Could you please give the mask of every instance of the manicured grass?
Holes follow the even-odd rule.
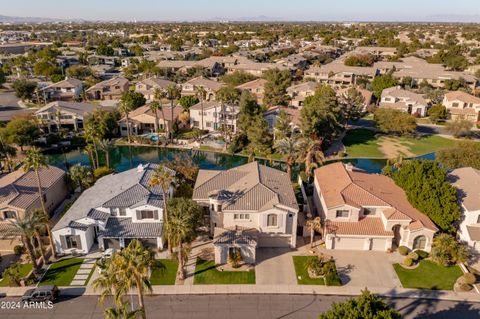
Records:
[[[28,264],[21,264],[20,267],[20,273],[22,277],[26,277],[31,271],[33,267],[32,266],[29,262]],[[8,287],[10,283],[5,279],[2,278],[1,282],[0,280],[0,287]]]
[[[158,261],[166,268],[160,267],[154,267],[151,275],[150,280],[152,285],[174,285],[176,280],[176,275],[178,268],[178,262],[175,260],[163,259]]]
[[[463,274],[459,266],[445,267],[429,260],[422,260],[417,268],[413,269],[405,269],[399,264],[395,264],[394,268],[404,288],[426,289],[439,290],[452,290],[456,279]]]
[[[237,272],[227,271],[220,271],[215,268],[215,261],[207,261],[197,258],[194,280],[194,284],[255,284],[255,270],[247,271],[241,271]]]
[[[325,281],[324,278],[310,278],[310,277],[307,270],[305,266],[305,262],[311,257],[309,256],[293,256],[293,261],[297,279],[297,283],[300,285],[325,285]]]
[[[433,135],[420,138],[411,138],[403,137],[399,138],[401,144],[408,145],[410,151],[416,155],[422,155],[438,151],[438,150],[455,146],[456,142],[455,140],[449,139],[440,136]]]
[[[50,285],[65,286],[69,286],[75,275],[83,262],[83,258],[69,258],[57,262],[51,265],[39,284],[41,286]]]
[[[375,132],[367,129],[356,129],[347,131],[342,143],[346,146],[346,152],[348,157],[356,158],[357,157],[384,157],[384,154],[380,151],[378,142],[378,138]]]

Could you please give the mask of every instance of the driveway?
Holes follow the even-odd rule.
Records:
[[[337,269],[342,279],[342,282],[347,286],[358,287],[379,287],[390,288],[401,287],[400,281],[398,279],[394,270],[388,254],[384,252],[362,251],[349,251],[327,250],[323,253],[334,256],[336,263]]]
[[[292,285],[296,284],[295,270],[294,269],[292,254],[292,250],[287,248],[258,248],[256,254],[257,263],[255,268],[256,276],[256,284],[269,285],[283,284]]]

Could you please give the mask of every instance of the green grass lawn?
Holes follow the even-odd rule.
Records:
[[[32,266],[29,262],[28,264],[21,264],[20,267],[20,273],[22,277],[24,277],[28,275],[31,271],[33,267]],[[0,287],[8,287],[10,283],[7,280],[2,278],[2,279],[0,282]]]
[[[215,268],[215,261],[207,261],[197,258],[194,280],[194,284],[255,284],[255,270],[247,271],[241,271],[237,272],[227,271],[220,271]]]
[[[83,258],[69,258],[57,262],[51,265],[47,272],[44,276],[39,284],[41,286],[50,285],[65,286],[69,286],[73,278],[83,262]]]
[[[176,275],[178,267],[178,262],[175,260],[165,259],[161,259],[163,260],[158,260],[166,267],[164,268],[158,267],[154,267],[151,275],[150,280],[152,285],[174,285],[176,280]]]
[[[439,290],[453,290],[454,284],[458,277],[462,276],[462,272],[459,266],[445,267],[428,260],[422,260],[417,268],[413,269],[405,269],[399,264],[395,264],[394,268],[404,288],[426,289]]]
[[[309,256],[293,256],[293,261],[297,279],[297,283],[301,285],[325,285],[325,280],[322,278],[310,278],[310,277],[307,270],[305,266],[305,262],[311,257]]]
[[[347,156],[355,158],[356,157],[384,157],[384,154],[380,151],[378,142],[378,138],[375,132],[367,129],[355,129],[347,131],[347,132],[343,140],[343,143],[346,147]]]
[[[408,145],[411,152],[417,155],[422,155],[438,151],[438,150],[455,146],[456,142],[455,140],[449,139],[434,135],[421,138],[411,138],[403,137],[399,138],[401,144]]]

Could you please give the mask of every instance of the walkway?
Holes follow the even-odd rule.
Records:
[[[286,248],[259,248],[257,251],[257,263],[255,268],[256,276],[256,285],[295,285],[296,283],[295,272],[293,262],[293,250]]]
[[[95,265],[96,261],[96,259],[84,259],[83,262],[75,275],[70,285],[73,286],[84,286],[88,283],[86,282],[89,277],[91,272]]]
[[[213,254],[213,246],[211,240],[206,241],[204,240],[198,239],[192,243],[192,248],[187,262],[185,266],[186,274],[186,278],[182,281],[177,278],[176,285],[193,285],[194,273],[195,273],[196,263],[198,257],[207,257],[208,254]]]

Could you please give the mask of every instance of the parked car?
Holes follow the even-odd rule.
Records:
[[[26,301],[29,302],[34,301],[36,302],[55,301],[59,295],[60,292],[57,286],[51,285],[49,286],[41,286],[34,289],[30,289],[26,291],[22,297],[22,301]]]

